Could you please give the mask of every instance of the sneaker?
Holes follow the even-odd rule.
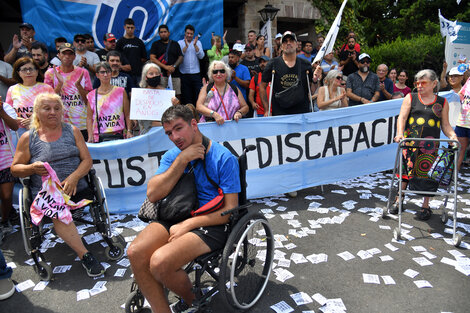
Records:
[[[289,197],[293,198],[297,197],[297,191],[292,191],[294,192],[288,192],[287,194]]]
[[[96,277],[101,275],[104,274],[105,270],[103,267],[90,252],[88,252],[83,255],[81,263],[86,270],[89,277]]]
[[[183,299],[180,299],[180,300],[170,306],[171,312],[174,313],[191,313],[196,311],[196,308],[192,306],[190,306],[186,303],[185,303]]]
[[[10,278],[5,278],[7,279],[1,279],[0,282],[0,300],[4,300],[12,296],[13,295],[15,291],[15,287],[13,283]]]
[[[0,226],[2,229],[5,236],[9,234],[12,230],[13,229],[11,224],[9,220],[8,220],[4,222],[0,222]]]

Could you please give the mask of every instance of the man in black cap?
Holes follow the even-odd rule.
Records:
[[[269,117],[269,107],[266,89],[267,85],[271,82],[273,69],[274,71],[274,80],[272,84],[272,116],[280,115],[304,113],[311,112],[311,108],[308,81],[311,84],[318,84],[321,74],[321,67],[317,66],[314,73],[312,66],[307,60],[297,57],[296,53],[297,43],[296,35],[290,31],[286,31],[283,35],[281,40],[282,56],[270,60],[263,72],[262,81],[260,85],[260,94],[264,109],[264,115]],[[307,79],[307,72],[309,78]]]
[[[347,92],[347,96],[349,99],[349,106],[352,106],[370,103],[371,102],[375,102],[379,99],[380,95],[380,85],[378,76],[374,73],[369,71],[371,61],[371,57],[366,53],[362,53],[358,58],[359,70],[353,73],[348,76],[346,88]]]
[[[254,53],[255,46],[249,43],[245,45],[244,53],[244,57],[242,61],[240,63],[248,68],[250,72],[251,77],[253,77],[259,73],[260,71],[259,59],[255,57],[255,51]]]
[[[32,43],[36,41],[34,38],[35,34],[35,30],[32,24],[27,23],[23,23],[19,26],[21,41],[17,34],[13,35],[13,40],[4,58],[4,61],[12,64],[18,59],[22,57],[27,56],[31,57],[31,49]]]
[[[115,35],[111,33],[106,33],[103,38],[104,48],[97,51],[96,54],[99,56],[100,60],[106,62],[107,60],[107,54],[111,51],[116,50],[116,43],[117,41]],[[121,56],[121,66],[120,70],[127,72],[131,72],[131,66],[127,60],[126,58]]]

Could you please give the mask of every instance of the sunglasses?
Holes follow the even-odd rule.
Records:
[[[425,87],[427,86],[429,82],[427,81],[416,81],[418,82],[414,82],[414,86],[417,87]]]
[[[212,69],[212,74],[215,75],[219,73],[221,74],[225,74],[226,73],[225,69],[214,69],[213,71]]]
[[[342,80],[342,76],[337,76],[336,79],[338,80]]]
[[[361,60],[360,62],[361,64],[365,64],[365,63],[369,64],[372,62],[369,60]]]
[[[86,43],[86,39],[76,39],[75,42],[78,43]]]
[[[107,42],[112,43],[116,43],[116,40],[110,40]]]

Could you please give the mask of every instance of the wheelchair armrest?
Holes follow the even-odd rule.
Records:
[[[225,215],[240,211],[240,210],[250,208],[248,207],[252,206],[252,203],[248,203],[241,205],[226,211],[222,212],[221,215],[221,216],[225,216]]]

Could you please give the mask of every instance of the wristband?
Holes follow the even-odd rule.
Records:
[[[240,113],[241,117],[242,116],[244,115],[240,112],[242,111],[237,110],[236,113]]]
[[[210,115],[212,118],[215,111],[211,110]]]

